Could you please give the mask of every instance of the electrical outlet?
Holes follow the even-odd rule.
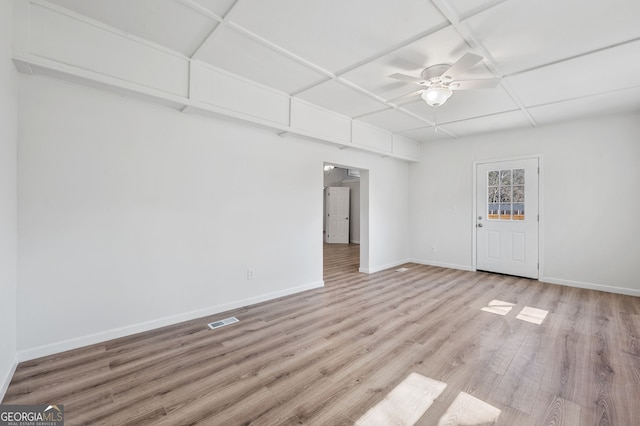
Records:
[[[247,271],[247,280],[251,280],[254,279],[255,274],[255,270],[252,268],[248,268]]]

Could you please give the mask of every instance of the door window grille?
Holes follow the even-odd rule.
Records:
[[[488,198],[487,209],[488,209],[486,217],[491,220],[525,220],[525,169],[503,169],[501,170],[492,170],[488,172],[487,181],[487,190]]]

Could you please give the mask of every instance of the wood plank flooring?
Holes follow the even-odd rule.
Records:
[[[396,268],[369,275],[358,273],[358,245],[325,245],[325,287],[208,317],[19,364],[3,404],[65,404],[66,425],[338,425],[377,424],[388,420],[374,420],[408,394],[413,405],[396,407],[407,418],[417,418],[416,425],[457,424],[538,425],[637,425],[640,420],[640,298],[546,284],[521,278],[408,264],[406,272],[396,272]],[[517,318],[525,306],[547,311],[541,325]],[[206,323],[233,315],[241,322],[215,330],[207,329]],[[505,315],[483,311],[492,301],[508,310]],[[426,402],[410,392],[423,392],[430,399]],[[411,382],[428,388],[413,388]]]

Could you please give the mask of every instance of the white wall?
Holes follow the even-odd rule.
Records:
[[[17,74],[11,60],[12,18],[12,2],[0,2],[0,402],[4,395],[17,361],[16,352],[16,343],[17,247],[17,129],[18,116]]]
[[[505,158],[538,154],[543,154],[543,185],[541,189],[542,217],[542,281],[640,295],[640,282],[637,278],[636,267],[640,246],[640,222],[637,216],[640,211],[640,168],[638,164],[640,157],[640,116],[636,114],[578,121],[546,127],[428,143],[423,148],[421,162],[411,165],[411,254],[415,260],[426,263],[468,269],[472,267],[472,186],[474,161]]]
[[[364,256],[371,269],[400,263],[408,259],[408,192],[396,188],[408,188],[409,166],[406,162],[289,137],[280,137],[267,130],[193,115],[90,88],[36,76],[21,76],[19,171],[19,297],[18,348],[25,359],[317,286],[322,284],[322,162],[348,164],[369,170],[371,184],[367,198],[371,203],[368,253]],[[245,270],[255,268],[255,280],[247,281]]]
[[[377,231],[369,234],[369,244],[375,247],[383,246],[392,253],[402,253],[404,256],[397,256],[404,261],[397,262],[384,255],[384,250],[371,250],[370,255],[370,266],[367,272],[373,272],[392,267],[405,262],[409,260],[409,244],[404,245],[403,241],[409,241],[409,167],[405,167],[404,163],[397,161],[387,163],[389,167],[383,174],[370,170],[361,171],[360,194],[361,200],[365,200],[370,205],[368,218],[370,228]],[[360,239],[360,244],[366,244],[365,235],[361,234]],[[368,226],[365,222],[367,219],[363,213],[361,226]],[[361,266],[363,262],[361,253]],[[369,193],[365,192],[369,187]]]

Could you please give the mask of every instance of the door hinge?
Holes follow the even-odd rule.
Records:
[[[539,222],[540,216],[539,218],[539,213],[537,216],[537,222]]]
[[[539,271],[539,263],[537,263],[537,268]]]

